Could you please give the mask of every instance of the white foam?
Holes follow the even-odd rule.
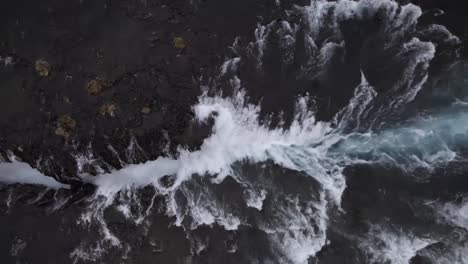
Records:
[[[86,178],[98,186],[97,194],[108,198],[106,206],[112,203],[115,195],[120,191],[147,185],[155,185],[161,192],[170,194],[168,215],[177,216],[176,224],[180,226],[188,215],[191,219],[190,229],[203,225],[219,224],[228,230],[235,230],[242,224],[241,217],[232,212],[205,189],[201,187],[197,191],[183,187],[183,183],[190,180],[193,175],[212,175],[214,183],[222,181],[227,175],[236,175],[232,167],[236,162],[245,161],[255,163],[270,160],[286,168],[304,172],[319,182],[324,191],[322,201],[307,205],[316,210],[306,214],[301,213],[303,209],[283,208],[282,219],[277,221],[275,226],[264,227],[271,235],[273,241],[282,236],[281,243],[276,245],[282,253],[295,263],[303,263],[310,256],[314,255],[326,243],[327,207],[340,205],[342,194],[346,186],[342,172],[343,168],[347,165],[365,161],[379,162],[400,161],[398,165],[414,165],[410,169],[425,165],[430,166],[438,162],[446,162],[454,158],[450,151],[449,146],[439,137],[433,137],[439,133],[448,131],[452,135],[466,130],[465,114],[446,116],[414,122],[404,127],[387,130],[377,134],[370,133],[347,136],[340,135],[341,125],[334,129],[327,123],[315,122],[314,113],[309,111],[309,97],[298,98],[295,118],[289,129],[272,129],[266,124],[259,124],[259,107],[246,103],[245,92],[239,91],[231,98],[202,96],[194,109],[198,122],[204,122],[211,117],[214,121],[212,134],[205,139],[199,150],[192,152],[181,150],[178,159],[163,158],[137,165],[131,165],[119,171]],[[369,103],[373,98],[373,91],[363,76],[362,84],[350,102],[351,108],[341,114],[347,119],[336,118],[337,122],[349,120],[359,121],[363,111],[354,107]],[[176,180],[173,186],[167,189],[159,185],[158,180],[165,175],[174,175]],[[175,201],[174,192],[182,190],[188,204],[182,207]],[[316,222],[319,229],[314,231],[310,225],[311,218]],[[371,153],[369,157],[360,157],[360,153]],[[414,156],[414,151],[423,153],[423,156]],[[418,158],[418,162],[413,164],[411,156]],[[256,208],[261,208],[260,202],[255,204]],[[409,258],[409,253],[401,258]],[[422,244],[416,241],[415,247]]]
[[[267,193],[267,191],[265,190],[261,190],[258,192],[252,190],[248,190],[247,192],[246,203],[248,207],[251,207],[261,211],[263,206],[263,201],[265,200]]]
[[[29,184],[42,185],[51,188],[55,189],[64,188],[69,188],[69,185],[64,184],[60,183],[53,178],[46,176],[26,163],[14,160],[13,162],[9,163],[0,163],[0,182],[8,184],[13,184],[17,183],[24,184]]]
[[[310,6],[307,6],[300,9],[307,19],[310,33],[313,39],[317,39],[319,34],[325,30],[331,30],[335,36],[341,35],[339,23],[353,19],[364,20],[372,19],[378,13],[380,19],[384,22],[382,36],[387,38],[387,44],[392,44],[392,41],[398,38],[402,34],[409,29],[415,26],[419,17],[421,16],[422,12],[420,8],[412,4],[404,5],[399,10],[399,5],[396,1],[386,0],[365,0],[357,1],[345,0],[333,2],[329,2],[325,0],[312,1]]]
[[[442,204],[437,203],[433,205],[434,210],[439,217],[440,222],[445,223],[449,223],[456,226],[463,228],[468,231],[468,202],[466,201],[460,203],[454,203],[450,202]]]
[[[468,241],[448,241],[450,246],[447,250],[441,251],[436,251],[428,252],[424,255],[430,258],[434,263],[441,264],[466,264],[466,260],[468,255]]]
[[[266,218],[263,226],[259,227],[269,234],[271,242],[286,258],[286,260],[278,262],[307,264],[310,256],[314,256],[326,243],[327,239],[326,234],[328,217],[327,214],[327,204],[324,193],[320,193],[320,201],[316,202],[308,201],[304,206],[299,204],[299,198],[294,198],[286,197],[287,206],[280,206],[276,207],[273,216]],[[275,202],[282,203],[284,202],[279,200]]]
[[[377,92],[373,88],[367,81],[363,73],[361,71],[361,82],[355,89],[353,98],[350,101],[347,106],[338,113],[334,119],[334,123],[339,124],[339,129],[348,129],[355,130],[360,128],[360,121],[367,117],[362,115],[369,105],[375,98],[377,96]]]
[[[238,67],[238,63],[239,64],[241,59],[238,57],[234,57],[236,58],[230,59],[224,62],[222,66],[221,65],[220,74],[221,76],[227,74],[228,71],[233,72],[231,71],[236,71]]]
[[[235,214],[231,212],[230,208],[225,201],[216,199],[216,198],[212,193],[210,189],[200,185],[197,186],[190,188],[186,186],[180,186],[182,187],[178,190],[183,193],[187,201],[186,206],[180,206],[175,201],[174,197],[172,197],[171,202],[172,207],[169,213],[175,215],[177,219],[176,224],[182,227],[182,222],[186,216],[190,216],[191,220],[189,228],[191,229],[195,229],[202,225],[206,225],[210,226],[216,223],[221,226],[222,226],[227,230],[237,230],[242,221]]]
[[[5,57],[0,56],[0,64],[3,64],[5,67],[13,65],[13,57],[9,56],[5,56]]]
[[[168,158],[161,157],[154,161],[150,161],[142,164],[129,165],[122,169],[109,173],[101,174],[97,176],[88,176],[84,175],[82,176],[84,180],[92,183],[99,187],[97,191],[97,195],[113,198],[119,191],[135,187],[143,187],[149,185],[155,185],[159,186],[158,179],[166,175],[171,175],[176,173],[180,166],[180,161]]]
[[[374,263],[408,264],[411,259],[415,256],[417,252],[434,242],[436,242],[430,239],[420,238],[415,236],[409,232],[388,230],[378,226],[373,226],[369,232],[367,240],[362,243],[362,244],[373,262]]]
[[[322,144],[322,147],[312,148],[306,147],[322,141],[331,130],[329,124],[315,121],[314,113],[308,111],[310,99],[306,97],[298,99],[296,117],[289,129],[271,129],[268,124],[259,124],[259,107],[246,103],[244,91],[238,91],[233,98],[211,97],[204,95],[200,97],[200,101],[194,108],[197,121],[202,122],[213,116],[214,122],[212,134],[204,141],[199,150],[192,152],[181,150],[178,159],[162,158],[137,165],[130,165],[123,169],[94,177],[82,176],[87,180],[98,186],[97,196],[106,197],[105,203],[93,205],[95,212],[84,218],[88,220],[93,217],[102,220],[102,212],[105,207],[111,204],[119,192],[148,185],[153,185],[170,196],[168,214],[176,216],[176,224],[180,226],[188,215],[191,219],[191,229],[204,225],[219,224],[227,230],[235,230],[242,224],[241,217],[232,212],[214,197],[210,194],[209,190],[201,187],[199,191],[187,188],[181,184],[191,179],[192,175],[214,175],[214,182],[220,182],[228,175],[236,175],[231,166],[240,161],[248,161],[254,163],[271,160],[285,167],[306,172],[323,184],[323,188],[338,204],[345,184],[339,171],[330,177],[326,171],[330,162],[320,158],[325,157],[327,144]],[[295,213],[287,213],[292,208],[282,208],[285,217],[273,228],[272,237],[276,237],[282,234],[284,245],[276,245],[288,256],[302,263],[311,255],[315,254],[325,244],[326,216],[325,196],[319,204],[311,203],[313,207],[320,208],[299,218],[300,208],[294,209]],[[158,180],[165,175],[176,175],[174,185],[168,189],[161,187]],[[181,207],[174,197],[175,192],[182,190],[188,204]],[[316,230],[308,224],[311,218],[315,218],[320,228]],[[121,211],[129,218],[129,209],[123,206]],[[300,246],[302,252],[300,256],[292,252]],[[256,201],[255,207],[261,209],[261,201]]]

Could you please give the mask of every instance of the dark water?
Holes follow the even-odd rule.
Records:
[[[200,11],[210,13],[257,9],[279,19],[256,18],[241,27],[223,23],[220,17],[208,22],[226,31],[227,56],[205,71],[196,83],[202,92],[193,106],[193,129],[210,131],[197,150],[179,148],[175,154],[168,150],[163,156],[145,163],[127,164],[128,157],[144,155],[146,147],[136,140],[122,153],[112,154],[124,166],[107,171],[111,165],[103,158],[86,151],[73,153],[83,184],[66,185],[56,182],[18,161],[0,167],[3,183],[0,193],[1,225],[0,255],[4,263],[393,263],[467,263],[468,244],[467,161],[468,66],[462,58],[462,40],[427,16],[418,6],[386,0],[342,1],[337,2],[315,1],[296,5],[272,1],[265,5],[213,5],[204,10],[201,2],[193,1]]]

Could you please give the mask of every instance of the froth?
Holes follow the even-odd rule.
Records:
[[[11,184],[19,183],[24,184],[33,184],[42,185],[51,188],[55,189],[64,188],[69,188],[69,186],[65,184],[60,183],[53,178],[46,176],[26,163],[14,160],[13,162],[9,163],[0,163],[0,182]]]

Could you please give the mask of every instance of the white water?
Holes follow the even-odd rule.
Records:
[[[9,163],[6,162],[0,163],[0,182],[8,184],[14,184],[18,183],[23,184],[31,184],[42,185],[51,188],[55,189],[64,188],[69,188],[69,186],[58,182],[54,178],[46,176],[26,163],[14,160],[13,162]]]
[[[448,242],[451,247],[446,250],[442,251],[430,252],[425,255],[432,259],[434,263],[441,264],[466,264],[466,259],[468,255],[468,241],[460,241],[462,242],[457,241],[453,243]]]
[[[378,226],[373,226],[369,232],[367,240],[362,243],[367,250],[371,263],[387,263],[388,261],[392,264],[408,264],[411,259],[415,256],[417,252],[434,242],[433,240],[425,238],[419,238],[410,233],[399,230],[398,231],[392,230],[387,230]]]
[[[13,57],[9,56],[4,57],[0,56],[0,66],[2,63],[4,67],[5,65],[5,67],[13,65]]]
[[[304,172],[321,184],[324,193],[319,202],[312,202],[307,206],[314,209],[308,213],[304,213],[305,208],[290,206],[281,209],[282,220],[277,222],[275,226],[258,226],[271,235],[273,241],[278,241],[278,236],[284,239],[275,245],[294,263],[305,263],[308,257],[319,251],[326,242],[327,208],[340,205],[342,194],[345,188],[345,182],[341,172],[345,166],[362,162],[380,162],[405,166],[410,171],[418,167],[430,167],[439,162],[448,162],[457,157],[445,141],[468,130],[468,119],[464,113],[453,115],[443,115],[429,119],[416,121],[405,126],[387,130],[380,133],[353,134],[346,136],[340,134],[340,126],[335,130],[327,123],[316,122],[313,113],[307,111],[306,103],[308,98],[299,98],[296,118],[290,129],[271,129],[266,125],[260,125],[258,120],[259,108],[245,103],[245,94],[239,91],[234,98],[202,97],[199,104],[194,108],[197,120],[203,122],[210,117],[214,118],[213,134],[204,141],[199,151],[192,152],[182,151],[177,159],[163,158],[138,165],[132,165],[110,174],[104,174],[88,179],[98,186],[97,196],[106,196],[106,206],[110,205],[119,191],[152,184],[162,192],[171,195],[168,214],[177,217],[176,224],[181,225],[184,218],[190,216],[193,222],[190,228],[217,223],[229,230],[236,229],[242,223],[240,215],[235,215],[227,210],[206,190],[197,194],[184,187],[184,193],[189,203],[188,208],[180,208],[174,197],[175,192],[194,175],[214,175],[213,182],[220,182],[228,175],[237,176],[232,166],[237,162],[244,161],[255,163],[271,160],[285,168]],[[176,175],[176,182],[169,190],[159,185],[158,179],[165,175]],[[378,258],[399,257],[392,263],[403,263],[411,254],[399,255],[390,251]],[[361,112],[351,107],[346,120],[357,120]],[[312,230],[309,223],[312,215],[320,229]],[[246,199],[246,206],[252,206],[252,199]],[[414,246],[418,250],[422,244],[417,242]],[[362,95],[358,93],[351,103]],[[364,78],[361,85],[367,85]],[[261,202],[256,208],[262,209]]]
[[[271,129],[266,125],[258,125],[259,108],[245,103],[245,94],[239,91],[234,98],[209,97],[205,96],[200,98],[200,102],[194,109],[198,121],[203,122],[215,114],[215,119],[212,135],[205,140],[199,151],[181,151],[178,159],[162,158],[139,165],[131,165],[114,173],[85,178],[99,187],[96,195],[106,197],[106,204],[101,206],[109,206],[120,191],[152,184],[163,192],[172,196],[168,214],[177,216],[176,224],[180,226],[187,213],[193,220],[191,228],[195,228],[200,225],[210,225],[216,223],[228,230],[236,230],[240,223],[240,216],[233,215],[222,208],[221,204],[211,197],[208,189],[198,194],[193,190],[185,193],[188,203],[188,212],[177,204],[174,195],[184,181],[188,181],[194,175],[215,175],[214,182],[220,182],[228,175],[235,176],[232,166],[237,162],[244,161],[255,163],[271,160],[285,167],[308,172],[320,182],[336,203],[340,202],[341,193],[344,189],[344,179],[338,175],[328,176],[326,170],[333,165],[326,164],[324,168],[318,163],[325,152],[320,153],[320,148],[309,148],[303,149],[294,146],[307,146],[322,141],[331,130],[328,124],[315,122],[313,113],[307,111],[307,98],[300,98],[298,102],[298,114],[290,129]],[[282,208],[284,216],[279,225],[267,228],[273,238],[283,234],[295,233],[291,238],[287,236],[277,246],[284,249],[286,254],[297,263],[302,263],[312,254],[318,251],[325,244],[326,216],[326,199],[322,198],[320,204],[310,205],[319,209],[305,214],[302,220],[296,217],[302,215],[299,208]],[[158,179],[165,175],[176,175],[176,183],[168,190],[160,186]],[[320,230],[316,231],[308,225],[311,215],[317,219]],[[103,221],[101,212],[92,214]],[[313,160],[312,166],[300,167]],[[305,230],[309,230],[303,236],[297,236]],[[297,249],[301,249],[301,254],[297,254]],[[245,205],[252,203],[247,200]],[[108,236],[111,241],[116,239]]]
[[[439,208],[438,212],[440,213],[441,217],[445,218],[444,222],[448,222],[465,229],[468,231],[468,202],[464,202],[460,204],[448,203],[446,203],[443,207]]]

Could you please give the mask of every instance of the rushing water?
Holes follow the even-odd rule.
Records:
[[[457,43],[457,39],[441,26],[432,26],[422,29],[416,27],[421,10],[412,4],[401,6],[392,1],[362,0],[357,2],[345,0],[336,2],[314,1],[310,6],[298,7],[290,11],[291,21],[276,21],[259,26],[255,32],[255,41],[243,46],[236,41],[232,47],[235,55],[219,67],[219,76],[211,76],[218,84],[208,83],[194,108],[194,122],[212,124],[212,131],[197,151],[181,149],[176,157],[163,157],[141,164],[129,164],[122,169],[93,176],[82,173],[81,179],[96,186],[96,191],[87,198],[77,223],[97,232],[97,237],[81,240],[69,254],[74,262],[101,261],[109,251],[119,250],[125,257],[132,249],[125,237],[114,233],[107,225],[105,211],[112,206],[130,222],[145,227],[151,225],[155,196],[164,196],[164,214],[173,217],[173,224],[182,228],[191,242],[193,255],[202,254],[210,243],[196,232],[208,226],[234,232],[247,228],[257,229],[265,238],[267,252],[241,252],[252,263],[304,263],[328,263],[323,253],[337,242],[336,235],[359,251],[349,259],[350,263],[408,263],[417,256],[427,258],[435,263],[465,263],[468,250],[465,238],[468,226],[467,204],[461,192],[449,200],[437,194],[404,193],[402,197],[409,206],[418,207],[407,219],[417,218],[425,224],[418,227],[416,220],[406,223],[393,214],[392,204],[380,217],[370,216],[361,227],[348,226],[354,209],[345,201],[359,185],[348,188],[347,178],[353,180],[351,167],[381,168],[381,174],[372,177],[388,178],[388,171],[394,169],[395,181],[409,186],[420,185],[422,189],[434,177],[439,177],[443,168],[463,167],[468,126],[468,108],[462,95],[454,93],[445,105],[411,114],[404,112],[416,104],[418,94],[427,82],[429,66],[436,53],[436,42],[431,42],[431,35],[443,36],[444,42]],[[360,81],[346,105],[328,122],[316,120],[317,110],[321,107],[313,95],[296,96],[291,120],[276,122],[262,116],[261,104],[253,103],[246,89],[250,83],[243,80],[241,68],[248,64],[261,73],[266,66],[265,58],[270,51],[272,38],[279,39],[278,52],[285,67],[294,64],[294,50],[300,43],[304,50],[302,64],[296,78],[312,78],[327,71],[345,48],[347,36],[342,24],[351,21],[370,24],[374,16],[379,16],[381,24],[365,47],[368,51],[391,59],[377,63],[397,65],[397,79],[389,82],[390,87],[383,89],[373,85],[365,72],[370,72],[364,62]],[[69,187],[47,177],[22,162],[0,163],[0,178],[7,183],[40,184],[57,189]],[[369,199],[379,194],[377,203],[401,203],[384,184],[369,195]],[[147,186],[152,186],[154,193],[150,203],[142,203],[138,193]],[[234,243],[225,250],[232,254],[245,249]],[[93,158],[80,155],[77,161],[90,164]],[[54,210],[60,210],[69,200],[58,200]],[[371,182],[362,181],[358,184],[373,186]],[[462,84],[466,76],[456,76]],[[358,169],[356,174],[369,173]],[[301,23],[294,23],[299,16]]]

